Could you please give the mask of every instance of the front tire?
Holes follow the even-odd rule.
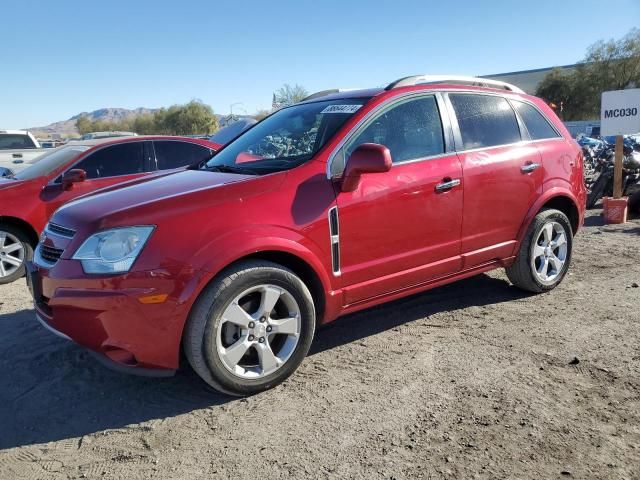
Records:
[[[569,267],[571,259],[573,238],[571,225],[568,218],[563,212],[553,209],[549,209],[539,212],[532,222],[522,243],[515,261],[511,266],[506,268],[507,277],[517,287],[530,292],[539,293],[551,290],[557,286],[563,279]]]
[[[302,280],[291,271],[275,263],[257,260],[241,262],[224,271],[203,290],[190,313],[183,338],[183,345],[188,361],[196,373],[213,388],[227,394],[241,396],[252,395],[276,386],[290,376],[302,362],[309,350],[315,330],[315,310],[311,294]]]
[[[33,250],[28,237],[22,230],[12,225],[0,224],[0,284],[8,284],[24,276],[25,272],[25,262],[33,257]]]

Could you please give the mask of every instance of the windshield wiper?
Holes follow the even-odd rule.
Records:
[[[226,165],[217,165],[209,166],[205,165],[203,168],[206,170],[215,171],[223,173],[247,174],[250,175],[258,175],[258,173],[252,170],[244,168],[240,168]]]

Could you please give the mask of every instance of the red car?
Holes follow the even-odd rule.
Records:
[[[221,145],[212,142],[182,137],[155,136],[151,137],[136,136],[72,142],[42,156],[29,167],[9,177],[0,177],[0,284],[9,283],[24,275],[24,261],[30,258],[40,235],[52,213],[64,203],[81,195],[143,176],[159,170],[172,169],[208,160]]]
[[[573,237],[582,223],[585,205],[581,150],[546,103],[507,84],[482,79],[408,77],[381,89],[328,93],[277,111],[222,148],[206,164],[68,203],[54,214],[35,253],[29,276],[38,320],[49,329],[88,348],[114,367],[144,374],[167,375],[178,369],[181,346],[194,370],[210,385],[229,394],[248,395],[275,386],[293,373],[308,352],[316,327],[340,316],[503,266],[514,285],[532,292],[550,291],[562,281],[570,264]]]

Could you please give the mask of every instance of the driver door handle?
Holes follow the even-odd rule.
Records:
[[[532,172],[537,169],[541,166],[539,163],[530,163],[523,165],[521,168],[521,172],[524,173],[528,173]]]
[[[437,184],[435,187],[436,192],[442,192],[447,191],[455,187],[460,185],[461,181],[460,179],[455,179],[445,178],[442,183]]]

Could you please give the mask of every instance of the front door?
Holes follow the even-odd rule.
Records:
[[[355,192],[337,192],[340,251],[340,273],[345,291],[345,302],[350,304],[386,293],[426,282],[432,278],[456,272],[460,269],[460,235],[462,220],[463,188],[460,163],[455,153],[446,151],[442,123],[436,99],[432,94],[399,101],[383,110],[362,126],[339,153],[347,160],[351,152],[361,143],[378,143],[390,148],[393,164],[389,172],[363,175]]]

